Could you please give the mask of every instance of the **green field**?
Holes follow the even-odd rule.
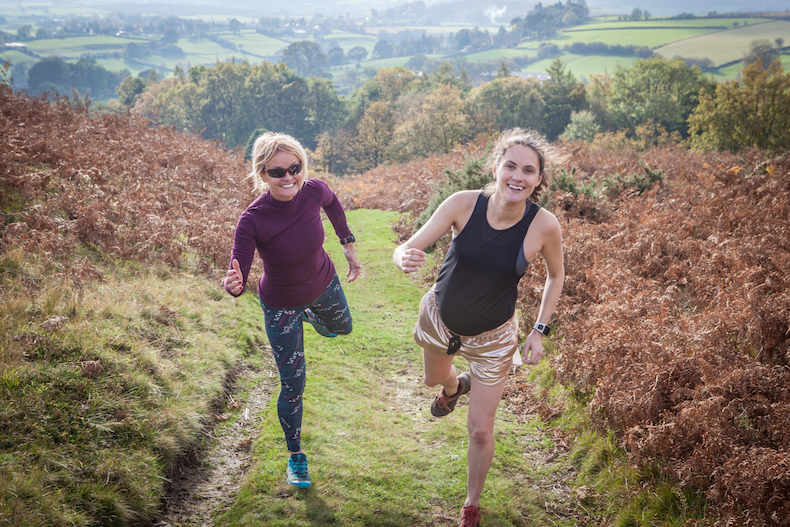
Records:
[[[322,39],[327,45],[327,49],[339,46],[345,53],[355,47],[360,46],[366,49],[371,54],[378,39],[375,35],[364,34],[333,30],[331,34]]]
[[[220,33],[216,36],[233,43],[242,51],[252,55],[261,57],[266,56],[272,56],[290,44],[295,39],[287,40],[271,37],[254,31],[250,29],[246,29],[237,34],[229,33]],[[182,44],[185,39],[181,39],[178,44],[182,49],[186,50]]]
[[[764,39],[774,42],[778,38],[783,38],[787,44],[790,39],[790,21],[776,20],[758,24],[751,24],[718,32],[675,41],[659,47],[655,51],[666,58],[677,56],[688,58],[709,58],[718,66],[741,60],[748,51],[749,45],[753,40]]]
[[[102,35],[100,36],[87,36],[33,40],[26,42],[29,50],[42,56],[57,55],[66,60],[75,60],[85,53],[95,53],[120,52],[128,44],[133,42],[145,45],[149,43],[147,39],[135,39]]]
[[[648,27],[641,28],[635,27],[623,27],[625,28],[572,30],[565,30],[559,33],[557,37],[550,41],[562,46],[577,42],[587,43],[600,42],[610,45],[634,45],[654,48],[674,41],[708,33],[716,30],[701,28]]]

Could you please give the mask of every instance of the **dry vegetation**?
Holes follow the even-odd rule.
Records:
[[[640,162],[663,173],[663,181],[645,192],[599,193],[595,199],[555,191],[550,200],[564,228],[567,282],[559,308],[558,352],[551,360],[561,380],[589,397],[590,414],[599,426],[616,430],[635,463],[647,467],[657,462],[679,484],[704,491],[721,525],[785,525],[790,515],[790,292],[790,157],[767,158],[760,152],[699,154],[668,146],[639,152],[573,145],[564,147],[580,181],[597,181],[600,190],[607,177],[641,172]],[[77,258],[79,247],[92,246],[107,257],[159,260],[178,266],[188,264],[209,273],[226,265],[229,238],[237,216],[251,198],[242,158],[204,140],[165,128],[153,129],[129,116],[92,116],[61,101],[21,99],[0,86],[0,208],[3,213],[0,243],[5,251],[18,246],[59,263],[77,288],[83,279],[99,278],[86,258]],[[359,178],[330,181],[349,208],[374,208],[419,213],[427,204],[446,166],[462,167],[464,157],[482,150],[478,147],[398,166],[382,166]],[[535,314],[542,284],[542,266],[534,265],[523,285],[523,311]],[[411,225],[404,221],[399,227],[401,237],[407,236]]]
[[[228,240],[240,212],[252,199],[251,186],[243,179],[246,169],[241,155],[230,156],[226,150],[197,136],[190,136],[169,128],[150,129],[146,122],[124,115],[90,116],[86,110],[72,108],[66,100],[27,100],[12,94],[3,85],[0,89],[0,208],[4,214],[2,240],[5,247],[18,245],[49,255],[60,262],[67,262],[80,243],[91,245],[110,256],[144,261],[159,260],[177,266],[192,248],[200,257],[203,270],[225,265],[228,253]]]
[[[646,150],[596,148],[588,145],[564,146],[580,183],[595,181],[601,190],[607,178],[643,172],[643,165],[662,172],[663,180],[644,193],[599,191],[596,199],[556,191],[551,197],[552,209],[563,222],[567,280],[559,311],[558,353],[551,360],[561,380],[590,398],[589,410],[596,424],[617,431],[634,462],[646,468],[656,463],[678,484],[704,492],[722,525],[785,525],[790,517],[790,260],[790,159],[785,155],[771,159],[756,151],[735,155],[719,153],[702,154],[671,146]],[[425,208],[443,169],[453,162],[460,169],[464,152],[397,167],[381,167],[359,178],[335,183],[351,206],[418,212]],[[535,314],[542,286],[542,271],[538,265],[531,267],[532,278],[522,282],[524,312]],[[402,225],[401,238],[409,235]]]

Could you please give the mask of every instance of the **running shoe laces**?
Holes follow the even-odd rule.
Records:
[[[299,488],[310,488],[311,482],[309,475],[307,459],[305,454],[301,453],[299,454],[291,454],[291,455],[288,461],[287,476],[287,482]]]

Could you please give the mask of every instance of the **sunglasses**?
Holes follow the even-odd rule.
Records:
[[[266,173],[271,177],[279,179],[285,177],[286,173],[293,175],[299,174],[302,170],[303,166],[302,163],[298,163],[286,168],[275,168],[264,170],[262,171]]]

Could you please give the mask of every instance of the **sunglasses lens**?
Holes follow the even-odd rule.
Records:
[[[293,175],[299,174],[302,170],[302,163],[298,163],[293,165],[286,169],[282,168],[275,168],[264,170],[270,177],[278,179],[285,177],[286,173]]]

